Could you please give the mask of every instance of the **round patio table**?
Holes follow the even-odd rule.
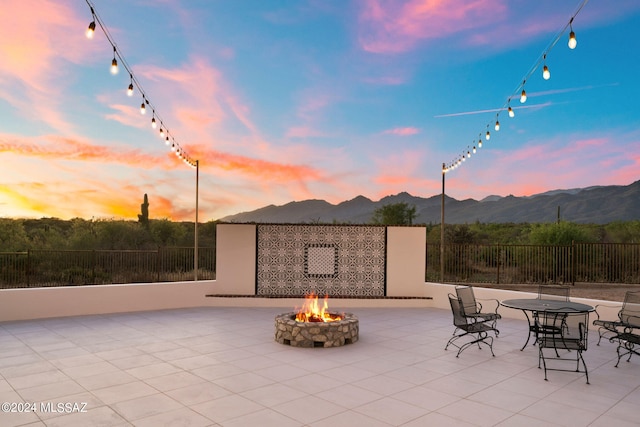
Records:
[[[522,310],[526,317],[529,325],[529,333],[526,341],[520,351],[524,350],[530,339],[532,333],[537,333],[537,328],[535,321],[537,314],[543,312],[560,314],[565,313],[570,313],[591,312],[595,310],[595,307],[585,304],[562,300],[556,300],[533,298],[526,298],[524,299],[512,299],[501,301],[500,304],[505,307]],[[530,318],[528,312],[532,313]]]

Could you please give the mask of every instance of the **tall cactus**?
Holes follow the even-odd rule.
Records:
[[[149,208],[148,197],[146,193],[144,195],[144,200],[142,204],[141,205],[141,214],[138,215],[138,221],[146,227],[148,227],[149,221]]]

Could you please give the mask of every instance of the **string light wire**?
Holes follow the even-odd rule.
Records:
[[[494,128],[496,132],[500,130],[499,116],[502,111],[508,110],[509,116],[512,117],[514,116],[513,110],[510,104],[511,99],[515,98],[520,99],[521,104],[525,102],[527,98],[524,86],[527,80],[543,65],[543,77],[546,81],[550,76],[546,61],[549,53],[559,41],[569,28],[571,32],[570,35],[569,49],[575,48],[575,33],[572,26],[574,19],[580,12],[588,2],[590,0],[582,0],[580,4],[567,23],[561,30],[552,40],[543,52],[538,58],[522,79],[520,84],[515,89],[504,104],[497,111]],[[443,163],[443,172],[448,172],[454,169],[461,164],[460,159],[455,159],[448,164]],[[486,140],[489,140],[489,132],[487,129],[487,136]],[[488,130],[489,124],[486,125]]]
[[[152,125],[158,120],[162,126],[164,121],[153,104],[146,95],[146,92],[139,81],[134,74],[131,68],[120,51],[108,29],[96,11],[94,6],[90,0],[85,0],[91,11],[92,19],[87,32],[87,37],[92,38],[97,24],[102,31],[106,38],[113,48],[114,56],[112,62],[112,73],[118,66],[122,66],[130,76],[130,82],[128,92],[132,94],[134,86],[142,95],[143,100],[140,108],[141,113],[145,115],[146,109],[146,105],[150,107],[153,113]],[[173,138],[173,151],[176,151],[176,155],[188,165],[194,168],[197,166],[197,161],[192,159],[183,148],[178,145]],[[166,134],[167,142],[169,141],[169,133],[166,127],[163,126]]]

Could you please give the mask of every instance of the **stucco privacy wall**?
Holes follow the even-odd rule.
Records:
[[[217,242],[216,281],[211,293],[219,295],[256,295],[256,280],[257,226],[253,224],[217,224]],[[426,229],[422,227],[386,227],[386,295],[398,297],[421,297],[428,296],[424,280],[425,274],[426,244]],[[345,232],[348,236],[370,240],[375,243],[375,234],[364,228],[362,233]],[[283,226],[283,237],[288,238],[287,227]],[[286,263],[275,261],[281,263],[281,268],[287,268]],[[327,227],[329,229],[339,229],[339,226]],[[346,226],[345,231],[355,227]],[[357,265],[349,268],[359,268]]]

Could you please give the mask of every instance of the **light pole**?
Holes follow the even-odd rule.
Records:
[[[195,212],[194,240],[194,280],[198,282],[198,215],[199,207],[198,209],[199,195],[199,160],[195,160],[196,172],[196,188],[195,195],[196,193]]]
[[[445,179],[446,167],[443,162],[442,169],[442,182],[441,205],[441,224],[440,237],[441,241],[440,248],[440,282],[444,284],[444,251],[445,229]]]

